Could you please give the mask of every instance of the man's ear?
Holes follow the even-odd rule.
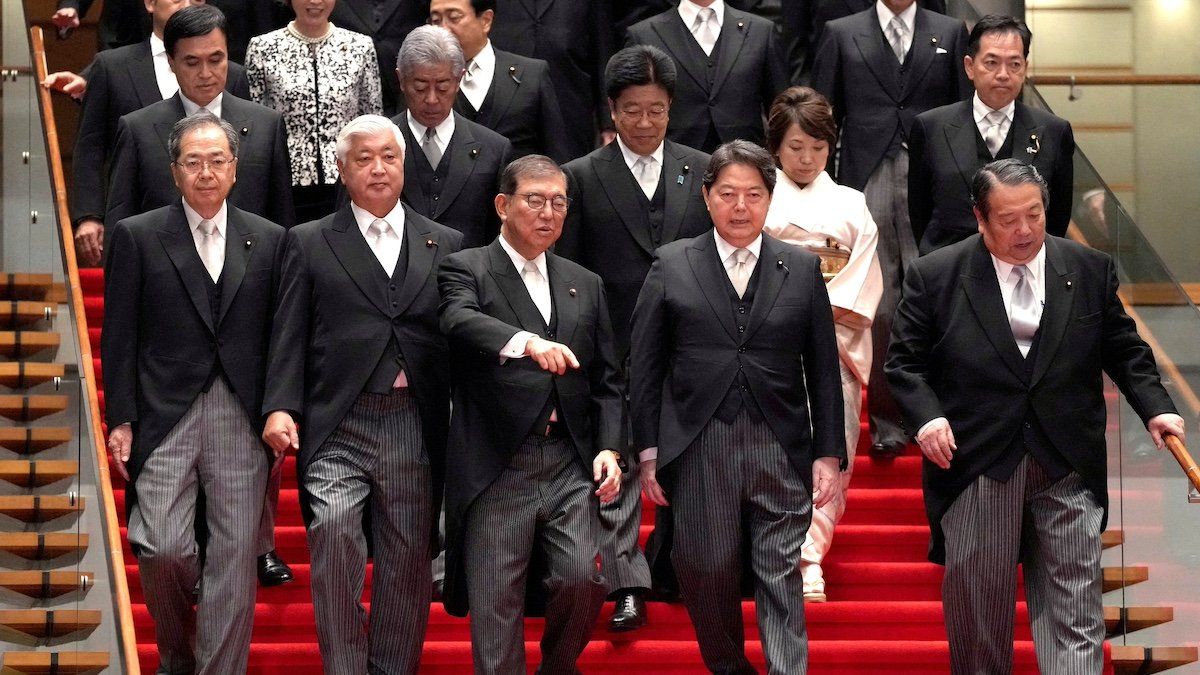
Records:
[[[502,224],[506,221],[507,215],[508,195],[499,192],[494,199],[494,205]]]

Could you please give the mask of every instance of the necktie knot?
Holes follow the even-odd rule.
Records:
[[[735,264],[741,265],[745,265],[749,260],[751,253],[747,248],[737,248],[733,254]]]
[[[204,219],[199,222],[198,228],[202,234],[207,237],[219,233],[215,222],[209,219]]]
[[[537,264],[533,261],[526,261],[523,268],[523,274],[531,276],[535,278],[540,278],[541,274]]]
[[[385,236],[392,229],[385,219],[376,218],[371,224],[368,229],[368,233],[372,235],[373,238],[377,240]]]
[[[1026,265],[1018,265],[1013,267],[1010,275],[1010,279],[1019,284],[1026,279],[1028,273],[1028,269]]]
[[[706,8],[701,8],[697,15],[694,26],[698,29],[706,25],[715,14],[714,10],[710,7],[704,7]]]
[[[479,67],[476,61],[473,59],[467,63],[465,70],[464,77],[464,81],[470,81],[474,76]]]

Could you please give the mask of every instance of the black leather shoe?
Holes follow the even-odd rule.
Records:
[[[619,592],[616,598],[614,611],[609,623],[609,629],[614,632],[623,632],[635,630],[645,625],[647,621],[647,611],[645,602],[640,593],[631,591]]]
[[[904,451],[906,444],[902,442],[889,442],[887,443],[874,443],[870,449],[870,455],[875,458],[886,459],[894,458],[900,456]]]
[[[288,565],[273,551],[257,558],[257,574],[260,585],[264,587],[273,587],[292,582],[294,578],[292,571]]]

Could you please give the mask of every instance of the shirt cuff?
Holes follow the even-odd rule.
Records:
[[[647,448],[641,451],[638,456],[639,458],[639,462],[652,461],[657,461],[657,446]]]
[[[525,356],[526,345],[530,338],[536,337],[536,334],[526,331],[520,331],[515,334],[505,345],[500,351],[501,365],[509,358],[521,358]]]
[[[946,417],[938,417],[930,420],[920,427],[920,428],[915,436],[919,438],[929,427],[935,423],[940,422],[946,422],[948,421]]]

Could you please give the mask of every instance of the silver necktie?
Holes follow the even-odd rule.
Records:
[[[653,156],[642,156],[637,161],[634,167],[636,176],[639,184],[647,199],[652,199],[657,188],[659,179],[658,162]]]
[[[737,248],[732,255],[733,261],[730,271],[730,279],[739,298],[744,297],[748,284],[750,276],[750,269],[749,260],[751,253],[747,248]]]
[[[983,138],[993,158],[995,157],[1003,144],[1004,139],[1001,133],[1005,116],[1002,111],[991,111],[985,116],[985,120],[988,124],[984,133]]]
[[[548,284],[535,262],[527,260],[522,271],[522,278],[528,290],[544,321],[548,325],[551,319],[551,299]]]
[[[216,282],[220,276],[222,270],[225,251],[222,238],[214,222],[208,219],[204,219],[199,224],[199,230],[203,236],[200,243],[199,250],[201,259],[211,279]]]
[[[432,168],[436,170],[442,157],[442,152],[439,148],[436,141],[437,138],[436,131],[433,127],[428,127],[424,134],[421,147]]]
[[[1027,265],[1020,265],[1013,268],[1012,274],[1017,276],[1018,280],[1010,300],[1009,317],[1011,329],[1015,340],[1023,356],[1027,356],[1040,323],[1040,308],[1030,281]]]
[[[389,250],[386,239],[392,231],[390,225],[383,219],[376,218],[367,229],[369,242],[381,265],[390,278],[394,272],[398,256],[393,256]]]
[[[904,45],[904,37],[907,32],[907,27],[904,23],[898,16],[894,16],[888,24],[887,38],[898,61],[902,64],[905,59],[906,51]]]
[[[718,31],[716,25],[715,11],[709,7],[700,9],[690,30],[705,53],[710,57],[718,37]]]

